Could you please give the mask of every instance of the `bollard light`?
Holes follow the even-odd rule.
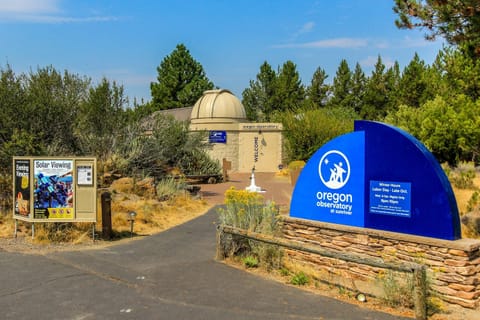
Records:
[[[357,301],[362,302],[366,302],[367,299],[365,294],[361,293],[359,293],[355,296],[357,300]]]
[[[137,213],[133,211],[132,211],[128,213],[128,221],[130,221],[130,229],[131,237],[133,237],[133,231],[134,223]]]

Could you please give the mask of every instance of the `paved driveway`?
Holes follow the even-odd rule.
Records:
[[[215,248],[215,226],[216,212],[213,208],[209,213],[185,224],[153,236],[106,248],[66,252],[57,252],[41,255],[0,252],[0,319],[6,319],[227,319],[399,319],[392,316],[367,310],[257,277],[214,260]]]

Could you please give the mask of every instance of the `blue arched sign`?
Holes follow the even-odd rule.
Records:
[[[333,223],[404,233],[450,240],[460,238],[460,221],[456,202],[449,182],[442,169],[434,157],[417,139],[398,128],[377,122],[365,121],[355,121],[355,132],[337,137],[320,148],[309,160],[299,176],[293,194],[289,214],[294,217]]]

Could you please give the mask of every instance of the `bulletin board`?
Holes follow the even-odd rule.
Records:
[[[34,222],[96,222],[97,212],[97,204],[96,197],[97,193],[96,164],[96,158],[73,157],[69,158],[53,157],[13,157],[13,219]]]

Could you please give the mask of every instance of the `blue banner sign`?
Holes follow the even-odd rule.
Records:
[[[403,217],[411,217],[411,183],[397,182],[374,181],[370,181],[370,200],[369,211],[373,213],[391,215]]]
[[[209,134],[209,143],[226,143],[227,141],[227,135],[226,131],[210,131]]]
[[[364,190],[363,186],[364,168],[364,159],[363,155],[364,145],[364,132],[356,132],[348,135],[341,136],[320,148],[312,157],[303,169],[299,177],[299,183],[296,184],[292,198],[290,215],[295,217],[362,227],[364,226]]]
[[[459,239],[461,235],[459,212],[451,186],[443,170],[434,157],[421,142],[403,130],[383,123],[370,121],[355,121],[355,131],[338,137],[325,144],[309,159],[298,179],[292,195],[290,214],[293,217],[402,233],[449,240]]]

